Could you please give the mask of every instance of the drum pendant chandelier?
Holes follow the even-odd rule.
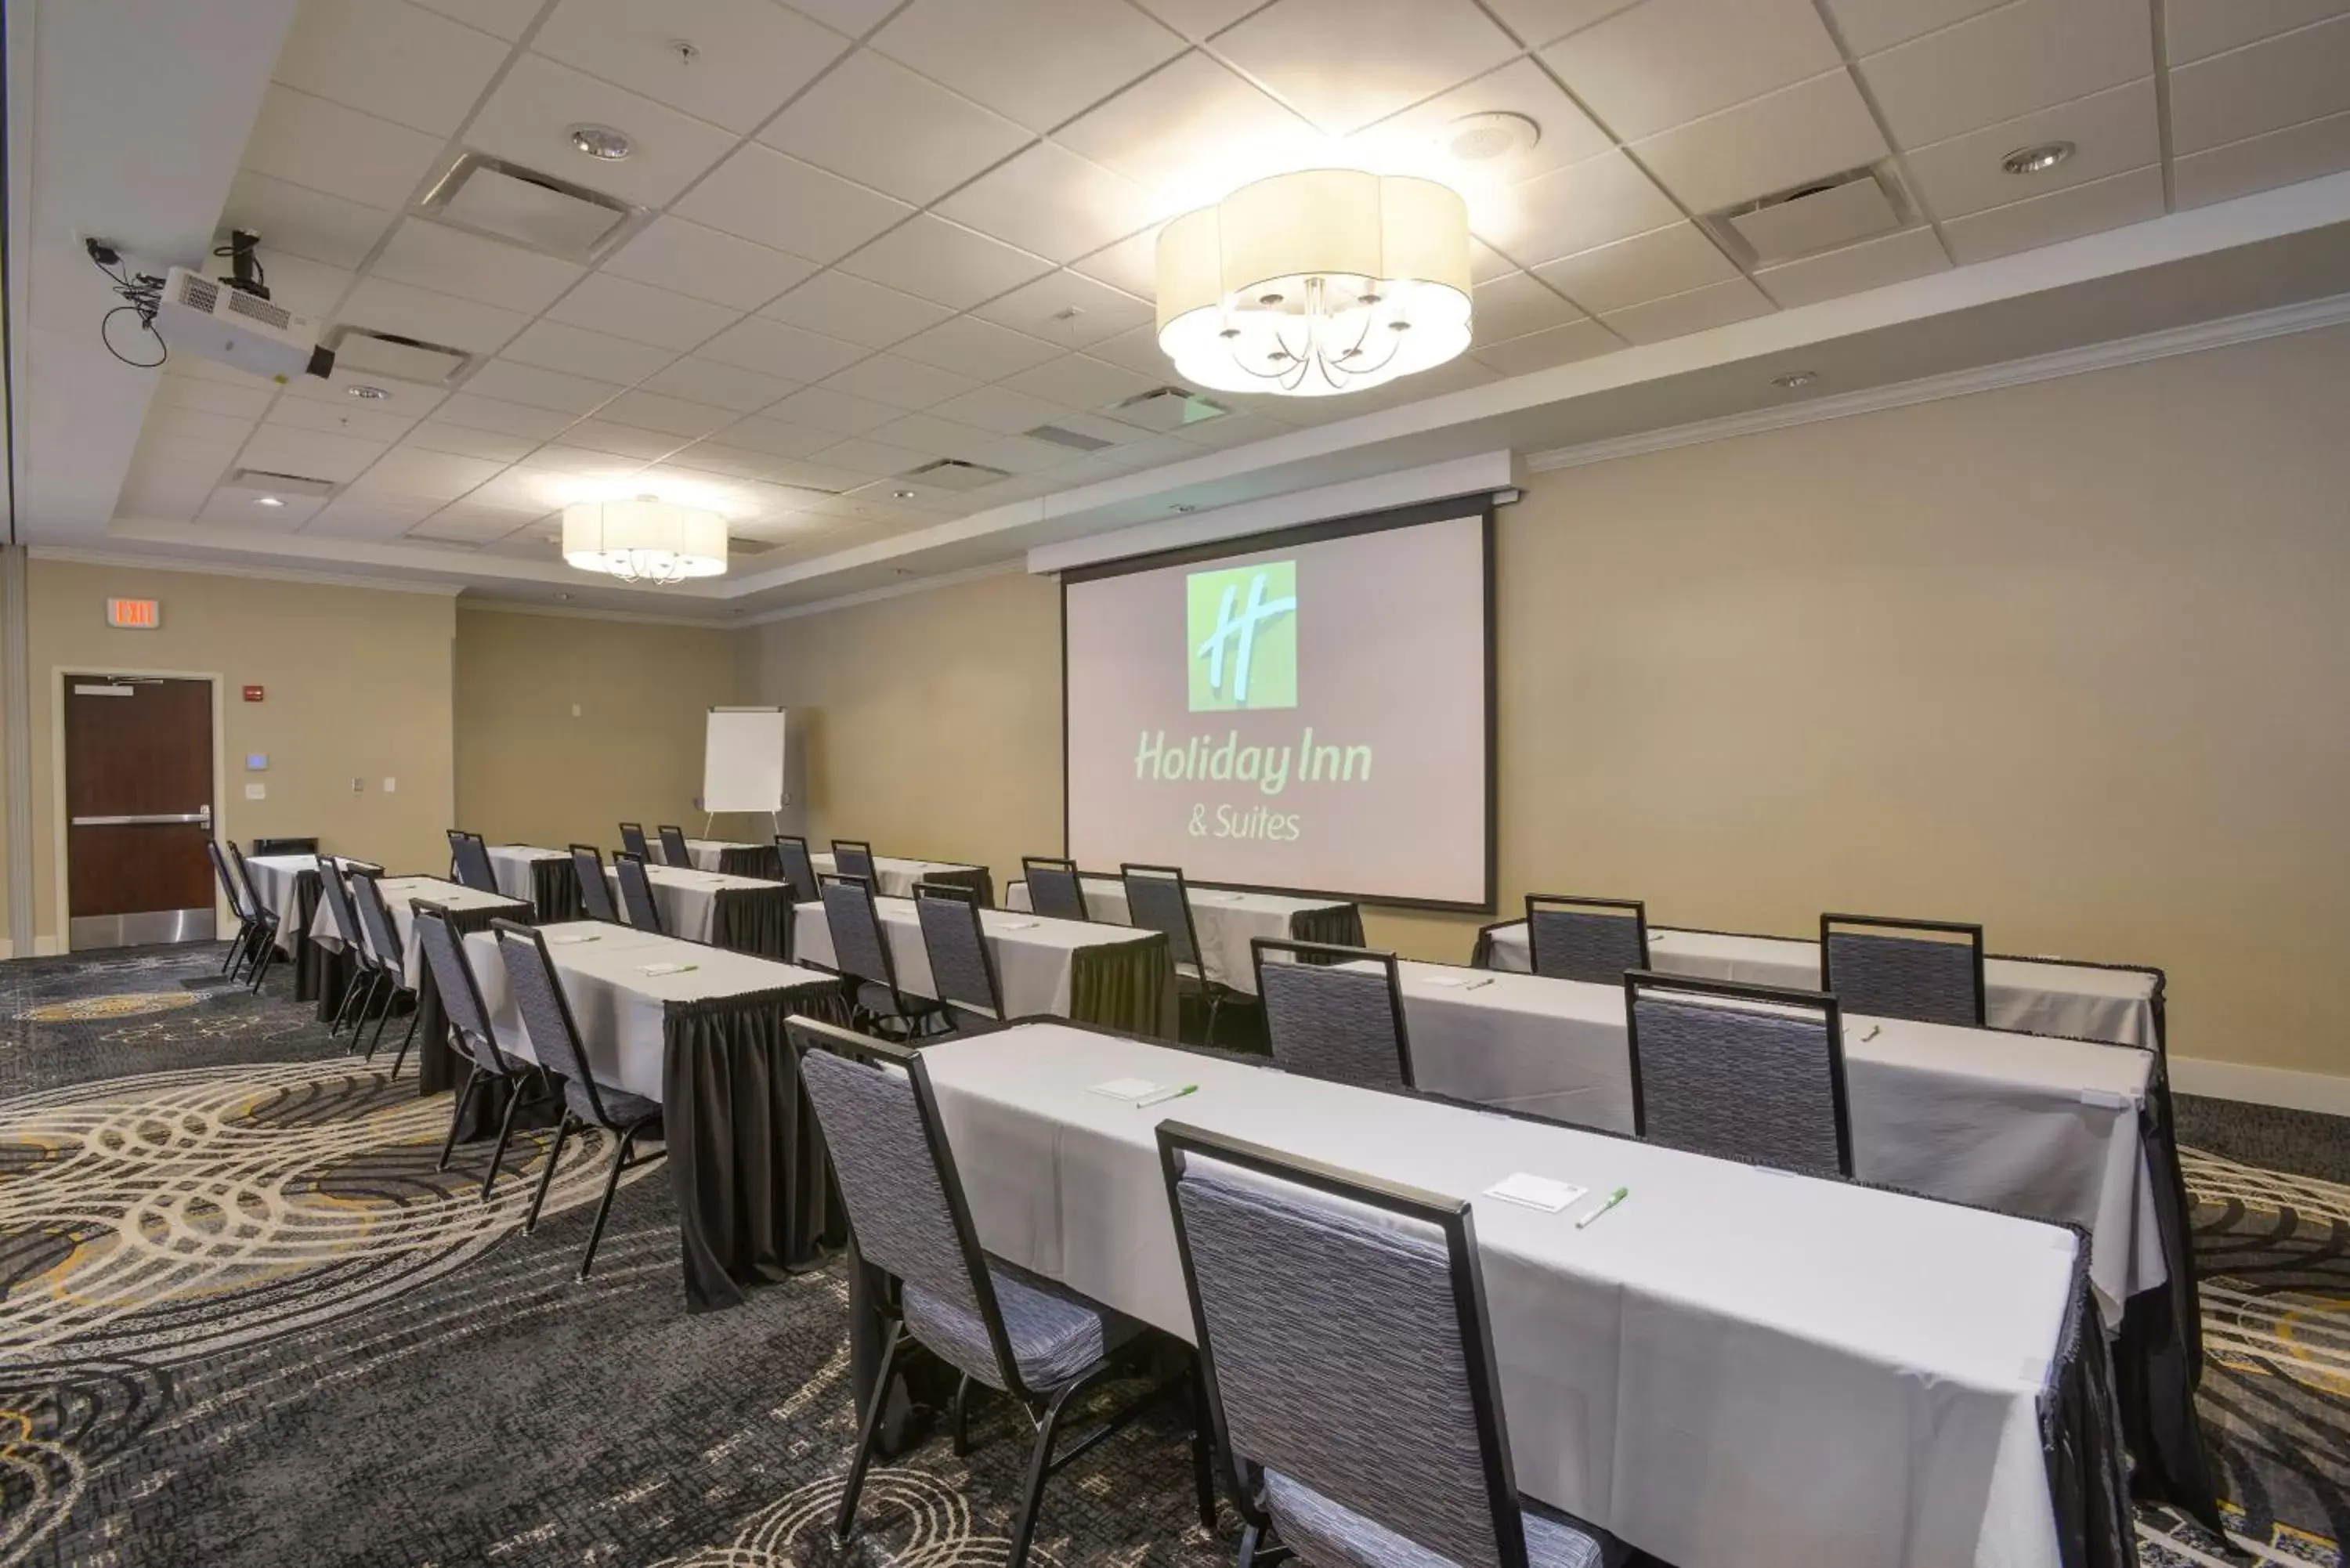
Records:
[[[668,586],[688,578],[723,575],[727,567],[727,535],[724,518],[718,513],[662,501],[650,495],[630,499],[579,503],[565,509],[562,545],[566,563],[577,569],[606,574],[625,582]]]
[[[1178,216],[1160,232],[1157,255],[1159,342],[1184,379],[1212,389],[1321,397],[1366,389],[1452,359],[1469,346],[1472,330],[1467,205],[1457,192],[1430,180],[1341,170],[1315,170],[1269,178],[1243,187],[1217,204]]]

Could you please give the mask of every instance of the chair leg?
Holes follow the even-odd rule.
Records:
[[[253,974],[251,988],[255,992],[259,992],[269,970],[273,966],[276,954],[276,935],[274,930],[265,928],[257,935],[259,959]]]
[[[530,1234],[534,1231],[568,1133],[573,1124],[573,1117],[567,1108],[561,1116],[555,1139],[546,1158],[546,1164],[536,1189],[524,1226],[525,1234]]]
[[[1187,1374],[1194,1425],[1192,1454],[1201,1523],[1212,1535],[1217,1524],[1216,1495],[1211,1459],[1213,1431],[1203,1372],[1196,1359]]]
[[[631,1128],[622,1134],[592,1225],[577,1278],[583,1283],[588,1278],[616,1192],[619,1177],[629,1166],[628,1157],[636,1135],[636,1128]]]
[[[952,1453],[959,1458],[966,1456],[970,1450],[968,1437],[968,1406],[972,1379],[967,1372],[960,1379],[951,1405],[951,1431]]]
[[[1260,1542],[1260,1529],[1255,1523],[1247,1523],[1244,1527],[1241,1537],[1237,1560],[1237,1568],[1253,1568]]]
[[[447,1169],[453,1149],[459,1127],[483,1075],[479,1067],[469,1065],[469,1069],[453,1105],[450,1127],[435,1169],[442,1171]]]
[[[1215,1040],[1215,1031],[1222,1002],[1222,995],[1211,994],[1209,998],[1208,1014],[1202,1039],[1202,1044],[1213,1046]]]
[[[373,995],[382,977],[371,969],[363,975],[354,973],[345,988],[335,1023],[330,1028],[330,1037],[338,1033],[345,1020],[346,1012],[352,1012],[351,1025],[353,1029],[352,1044],[356,1045],[359,1033],[363,1027]],[[359,1005],[352,1010],[354,1001]]]
[[[413,1010],[390,1074],[390,1080],[396,1082],[404,1061],[413,1043],[421,1014],[421,1003]]]
[[[1062,1415],[1072,1397],[1087,1384],[1082,1381],[1066,1386],[1052,1399],[1039,1426],[1024,1497],[1015,1521],[1006,1568],[1024,1568],[1045,1485],[1052,1470],[1052,1449]]]
[[[380,1046],[385,1031],[392,1015],[394,1004],[400,994],[400,984],[387,974],[384,978],[385,989],[376,1017],[376,1027],[366,1052],[366,1060],[371,1063]]]
[[[884,1339],[879,1369],[846,1483],[835,1526],[836,1539],[845,1542],[850,1537],[856,1511],[893,1380],[895,1361],[902,1332],[902,1322],[891,1319]]]
[[[510,1137],[511,1133],[522,1096],[517,1075],[508,1074],[504,1080],[508,1093],[508,1104],[502,1118],[499,1133],[483,1182],[480,1196],[481,1201],[487,1203]]]

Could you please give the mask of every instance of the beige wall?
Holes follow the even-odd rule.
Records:
[[[2335,329],[1537,476],[1498,528],[1500,823],[1504,907],[1533,888],[1645,897],[1659,920],[1802,933],[1825,908],[1981,919],[1996,949],[2162,965],[2170,972],[2174,1048],[2184,1056],[2349,1075],[2350,861],[2350,330]],[[1051,586],[1008,576],[760,628],[751,660],[761,698],[810,709],[811,831],[866,836],[892,850],[989,859],[1000,871],[1059,842],[1057,605]],[[1477,920],[1371,911],[1371,940],[1424,957],[1465,958]]]
[[[222,677],[224,790],[214,806],[220,832],[243,843],[262,836],[318,836],[328,850],[368,856],[400,870],[444,867],[452,785],[451,681],[453,599],[444,595],[355,588],[35,557],[29,565],[35,875],[37,932],[46,944],[58,937],[57,761],[53,728],[57,672],[215,674]],[[107,628],[104,600],[115,596],[157,597],[162,605],[161,628],[145,633]],[[266,754],[266,772],[246,773],[246,754]],[[248,781],[266,785],[265,801],[243,798]],[[241,701],[244,685],[265,688],[261,703]]]
[[[491,839],[559,847],[576,841],[617,848],[619,822],[676,823],[699,835],[702,819],[693,804],[701,790],[706,709],[737,702],[737,633],[728,630],[521,613],[461,605],[456,614],[456,822]],[[716,830],[765,836],[765,820],[719,818]]]

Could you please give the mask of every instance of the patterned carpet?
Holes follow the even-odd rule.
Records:
[[[836,1550],[827,1526],[853,1433],[837,1270],[759,1293],[741,1311],[684,1314],[668,1182],[659,1164],[624,1189],[590,1283],[572,1281],[608,1146],[569,1147],[536,1235],[517,1231],[544,1144],[522,1137],[486,1206],[476,1199],[484,1150],[462,1148],[446,1174],[435,1169],[447,1106],[343,1054],[276,974],[262,999],[213,981],[216,948],[0,964],[0,1565],[290,1564],[692,1564],[699,1568],[980,1568],[999,1563],[1028,1444],[1003,1407],[982,1406],[968,1460],[935,1440],[872,1473],[858,1542]],[[2350,1187],[2336,1183],[2344,1126],[2315,1117],[2287,1137],[2248,1107],[2183,1104],[2210,1356],[2201,1407],[2230,1499],[2234,1551],[2159,1510],[2142,1519],[2143,1560],[2154,1568],[2255,1561],[2335,1565],[2350,1518]],[[1182,1432],[1157,1417],[1123,1434],[1053,1481],[1034,1562],[1063,1568],[1229,1563],[1235,1521],[1211,1541],[1193,1520]]]

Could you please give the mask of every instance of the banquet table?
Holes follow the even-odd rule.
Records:
[[[666,934],[778,961],[789,958],[791,896],[789,885],[769,879],[650,865],[645,868]],[[606,867],[615,903],[625,918],[626,909],[619,890],[617,867]]]
[[[487,853],[500,893],[530,901],[541,923],[580,918],[585,912],[568,851],[517,844],[488,846]]]
[[[689,837],[686,841],[692,869],[780,881],[783,873],[775,846]]]
[[[603,922],[577,921],[541,928],[589,1062],[598,1079],[659,1102],[682,1238],[682,1268],[689,1311],[737,1305],[745,1288],[817,1263],[834,1235],[826,1154],[800,1090],[783,1021],[793,1012],[845,1022],[837,976]],[[536,1059],[515,1007],[494,933],[470,935],[465,949],[502,1050],[523,1061]],[[648,973],[648,966],[686,965],[678,972]]]
[[[308,937],[321,897],[320,873],[317,856],[309,854],[243,857],[250,891],[262,907],[279,918],[274,944],[293,966],[296,1001],[316,1002],[326,988],[330,955],[317,948]]]
[[[1178,1033],[1178,988],[1164,934],[982,909],[981,920],[1008,1018],[1049,1015],[1170,1040]],[[914,996],[935,997],[928,952],[912,900],[884,897],[874,899],[900,991]],[[807,902],[795,908],[795,952],[803,962],[829,967],[835,963],[835,950],[822,902]]]
[[[2127,1560],[2122,1460],[2084,1275],[2080,1237],[2072,1230],[1853,1183],[1815,1180],[1503,1114],[1311,1080],[1058,1024],[1034,1024],[923,1051],[983,1246],[1187,1341],[1193,1332],[1153,1129],[1161,1118],[1181,1121],[1369,1175],[1466,1199],[1473,1208],[1498,1378],[1519,1488],[1683,1568],[2073,1568]],[[1591,1197],[1554,1214],[1492,1199],[1484,1189],[1519,1171],[1631,1195],[1596,1225],[1575,1227]],[[1145,1109],[1088,1091],[1117,1077],[1199,1086],[1180,1102]],[[852,1275],[853,1345],[870,1345],[870,1271]],[[874,1375],[869,1352],[854,1366],[860,1401]]]
[[[2164,977],[2158,969],[2081,963],[2053,958],[1986,956],[1984,966],[1986,1023],[1995,1028],[2159,1048],[2162,1041]],[[1816,940],[1653,927],[1648,929],[1650,967],[1663,972],[1813,990],[1821,985],[1820,950]],[[1482,929],[1474,963],[1497,970],[1530,972],[1532,966],[1526,923],[1522,919]]]
[[[877,855],[873,857],[877,895],[910,898],[916,884],[923,881],[972,888],[983,908],[995,902],[990,868],[967,863],[951,863],[901,858]],[[820,875],[837,875],[836,857],[830,852],[813,852],[810,856],[811,867]]]
[[[1215,888],[1186,883],[1194,931],[1206,980],[1250,996],[1257,992],[1251,940],[1261,938],[1361,946],[1365,940],[1359,908],[1349,902]],[[1080,879],[1089,917],[1096,921],[1119,925],[1132,924],[1124,883],[1118,877],[1085,876]],[[1027,884],[1024,881],[1010,885],[1005,907],[1024,911],[1032,908]]]

